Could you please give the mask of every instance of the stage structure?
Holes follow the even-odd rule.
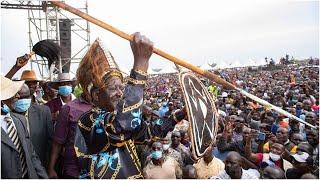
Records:
[[[33,45],[39,41],[46,39],[52,39],[61,46],[61,55],[59,58],[59,62],[50,69],[48,69],[47,62],[42,57],[37,56],[31,60],[31,69],[37,71],[37,68],[42,78],[46,79],[50,77],[52,79],[58,72],[68,72],[75,74],[76,72],[71,70],[76,69],[83,56],[90,46],[90,27],[89,22],[79,17],[68,12],[50,5],[48,2],[36,0],[28,1],[7,0],[5,1],[1,1],[1,8],[19,10],[27,10],[28,16],[28,25],[29,47],[31,53]],[[75,6],[82,11],[88,13],[88,5],[86,0],[77,0]]]

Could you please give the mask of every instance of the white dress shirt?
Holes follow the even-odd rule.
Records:
[[[258,171],[254,169],[250,169],[246,170],[242,169],[242,174],[241,179],[259,179],[260,175]],[[227,174],[225,170],[222,172],[217,176],[214,176],[209,179],[231,179],[231,177]]]
[[[5,114],[7,115],[1,115],[0,120],[1,124],[1,128],[7,133],[8,133],[8,125],[5,119],[6,118],[8,117],[11,118],[10,113]],[[12,122],[15,129],[16,129],[14,122],[15,121]]]

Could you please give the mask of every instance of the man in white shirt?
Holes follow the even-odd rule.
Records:
[[[214,176],[209,179],[259,179],[259,173],[257,170],[251,169],[246,170],[242,168],[243,162],[241,155],[238,152],[232,151],[228,153],[228,154],[225,161],[225,170],[221,172],[218,176]]]

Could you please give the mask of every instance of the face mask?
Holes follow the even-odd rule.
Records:
[[[153,151],[151,155],[153,159],[156,159],[157,160],[161,158],[162,156],[162,151]]]
[[[58,93],[63,96],[65,96],[65,97],[70,95],[72,92],[72,88],[73,87],[69,86],[65,85],[67,86],[59,86],[59,88]]]
[[[10,112],[10,109],[5,103],[2,108],[1,106],[1,111],[6,114]]]
[[[273,161],[277,161],[282,157],[279,155],[275,154],[271,152],[270,151],[269,156]]]
[[[18,112],[26,112],[30,106],[31,104],[31,99],[20,99],[16,101],[14,105],[14,110]]]
[[[170,146],[170,144],[163,144],[163,150],[168,150]]]

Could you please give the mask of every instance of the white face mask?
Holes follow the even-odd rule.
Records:
[[[277,161],[282,157],[279,155],[275,154],[271,152],[270,151],[269,156],[273,161]]]
[[[165,150],[165,151],[169,149],[170,145],[171,144],[164,144],[163,146],[163,150]]]

